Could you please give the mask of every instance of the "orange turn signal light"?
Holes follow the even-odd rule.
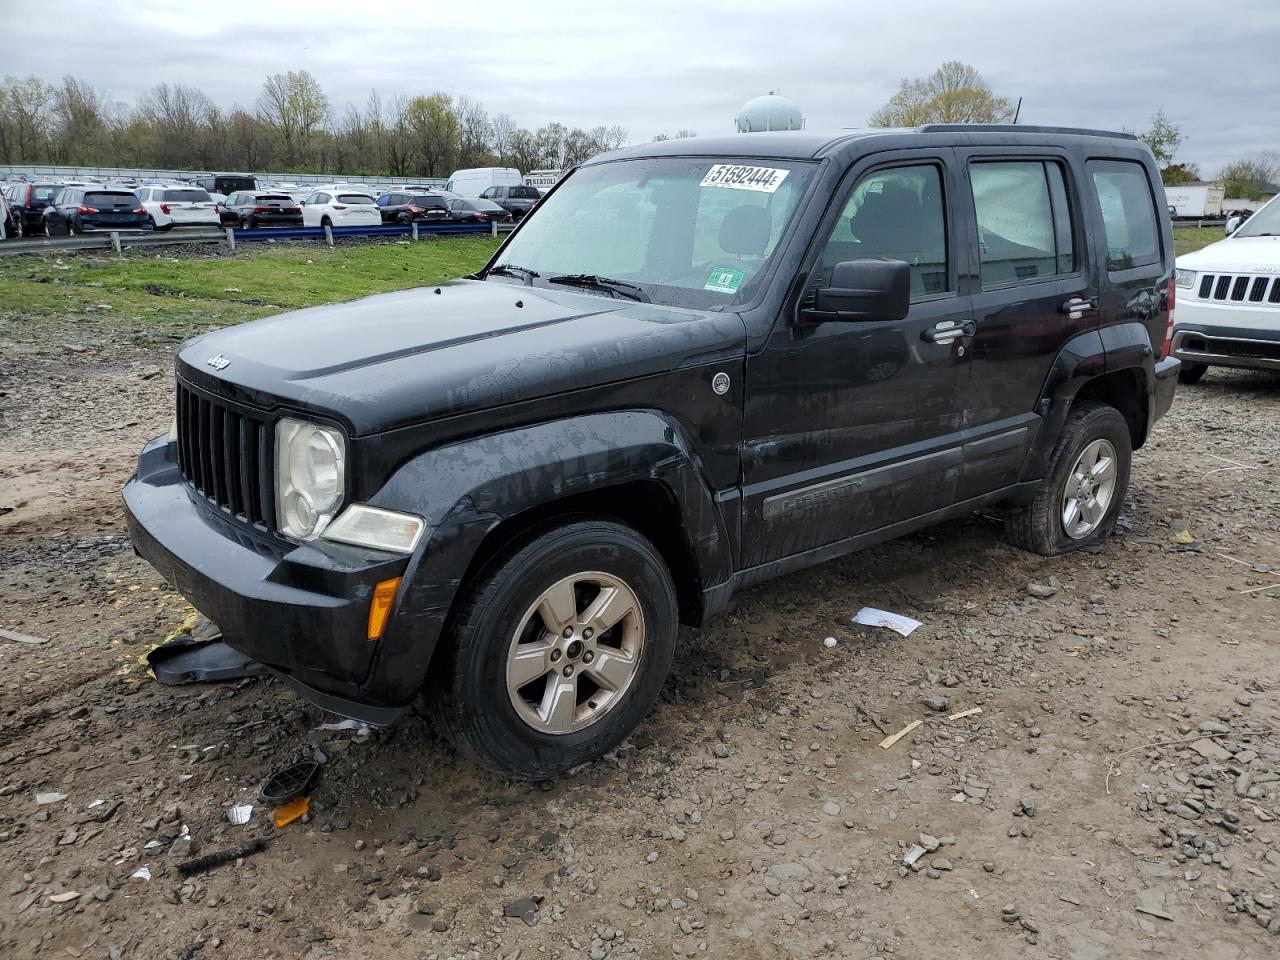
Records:
[[[381,638],[387,624],[393,603],[401,582],[402,577],[396,577],[379,582],[375,587],[369,611],[367,637],[368,641],[375,641]]]

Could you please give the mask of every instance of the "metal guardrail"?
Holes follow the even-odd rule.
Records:
[[[76,250],[113,250],[120,254],[125,247],[137,247],[179,245],[190,243],[224,243],[233,251],[237,244],[281,240],[322,240],[332,246],[336,239],[369,237],[406,236],[414,240],[437,236],[482,235],[498,236],[514,230],[514,224],[415,223],[359,227],[275,228],[266,227],[252,229],[234,228],[184,231],[180,228],[163,232],[137,232],[111,231],[71,237],[7,240],[0,243],[0,255],[55,253]]]

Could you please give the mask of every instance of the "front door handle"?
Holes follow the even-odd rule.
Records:
[[[972,336],[976,331],[976,323],[971,320],[960,321],[946,320],[938,322],[934,327],[923,330],[921,336],[925,341],[942,344],[948,344],[964,336]]]
[[[1074,319],[1080,318],[1084,313],[1097,310],[1100,302],[1096,296],[1089,298],[1073,297],[1061,305],[1060,311],[1069,314]]]

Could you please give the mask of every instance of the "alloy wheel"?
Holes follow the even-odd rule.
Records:
[[[638,673],[645,644],[645,625],[640,604],[632,588],[615,576],[601,572],[585,572],[566,577],[547,588],[522,617],[507,654],[506,685],[511,703],[522,720],[542,734],[566,735],[592,725],[619,704]]]
[[[1117,451],[1109,440],[1098,438],[1084,447],[1067,476],[1062,499],[1061,515],[1063,530],[1071,539],[1084,539],[1100,526],[1107,514],[1115,494],[1118,468]]]

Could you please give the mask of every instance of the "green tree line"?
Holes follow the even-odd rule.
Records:
[[[322,87],[307,70],[274,74],[266,79],[253,107],[222,108],[196,87],[165,82],[152,87],[130,105],[112,99],[81,79],[69,75],[56,84],[34,76],[5,78],[0,85],[0,163],[136,167],[147,168],[297,172],[439,177],[459,168],[494,165],[514,166],[522,170],[568,167],[627,142],[628,130],[618,125],[582,129],[553,122],[532,130],[521,126],[507,113],[492,115],[473,98],[440,92],[414,96],[371,93],[364,104],[336,111]]]

